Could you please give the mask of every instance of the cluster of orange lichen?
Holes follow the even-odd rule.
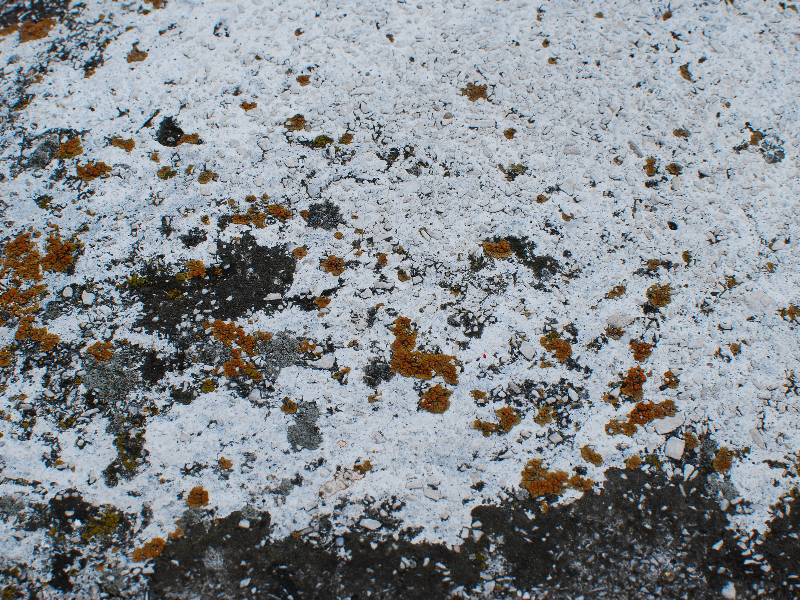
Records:
[[[571,357],[572,351],[571,345],[567,341],[560,338],[559,333],[555,331],[551,331],[547,336],[542,336],[540,339],[540,344],[548,351],[553,352],[557,360],[562,363],[566,362]]]
[[[98,362],[110,359],[113,354],[113,345],[109,342],[102,342],[98,341],[87,349],[87,353],[93,355]]]
[[[452,392],[443,387],[439,383],[424,392],[422,396],[422,399],[419,403],[420,408],[432,413],[438,414],[442,414],[449,408],[450,404],[449,398]]]
[[[652,177],[656,175],[658,171],[656,164],[657,162],[656,158],[650,157],[646,159],[643,169],[646,172],[647,176]]]
[[[664,373],[663,378],[662,385],[668,388],[673,389],[677,388],[679,384],[679,378],[669,370]]]
[[[297,114],[292,117],[286,120],[284,127],[289,131],[299,131],[303,129],[306,124],[306,120],[302,114]]]
[[[684,435],[685,446],[685,450],[690,451],[696,448],[701,444],[698,438],[693,432],[687,431]]]
[[[460,89],[461,94],[467,96],[467,99],[473,102],[477,101],[479,99],[483,99],[488,101],[487,90],[487,84],[478,85],[471,83],[467,83],[465,88]]]
[[[47,18],[37,22],[25,22],[19,27],[20,43],[23,43],[34,40],[42,39],[47,36],[50,30],[56,23],[54,19],[50,18]]]
[[[357,471],[362,475],[366,475],[367,472],[371,471],[373,467],[370,460],[368,459],[360,463],[358,463],[353,466],[353,470]]]
[[[629,470],[633,470],[638,469],[641,465],[643,461],[639,455],[634,455],[624,460],[626,466]]]
[[[55,157],[59,159],[71,159],[83,153],[81,141],[79,137],[69,139],[60,145],[55,155]]]
[[[555,411],[553,407],[546,405],[541,407],[540,407],[537,414],[534,418],[534,422],[541,426],[543,426],[553,421],[555,413]]]
[[[251,102],[243,101],[240,105],[241,108],[246,112],[253,109],[257,107],[257,103],[255,102]]]
[[[666,400],[660,403],[646,402],[639,402],[634,408],[628,416],[627,421],[623,422],[613,418],[605,427],[607,434],[612,435],[623,434],[631,437],[637,430],[639,425],[643,425],[651,422],[654,420],[674,416],[677,411],[673,400]]]
[[[338,276],[342,274],[345,269],[346,265],[344,260],[334,255],[329,255],[325,260],[321,262],[321,266],[324,268],[325,272]]]
[[[268,205],[267,210],[270,215],[279,220],[283,221],[287,220],[291,218],[292,214],[291,210],[283,206],[276,204]]]
[[[12,352],[9,348],[0,349],[0,367],[3,368],[11,366],[12,360]]]
[[[352,370],[351,367],[346,367],[332,374],[332,377],[338,381],[344,383],[346,375]]]
[[[732,464],[733,453],[727,447],[723,447],[718,449],[712,462],[713,469],[719,473],[725,473],[731,468]]]
[[[483,435],[487,437],[496,432],[499,434],[506,434],[516,425],[522,420],[518,411],[508,406],[505,406],[495,411],[500,422],[494,423],[483,421],[476,419],[473,426],[476,429],[482,431]]]
[[[301,247],[298,247],[294,249],[292,253],[296,260],[302,260],[308,253],[308,252],[305,248]]]
[[[616,299],[620,297],[625,294],[626,290],[627,289],[625,285],[617,285],[609,291],[606,295],[606,299]]]
[[[416,342],[417,333],[411,329],[411,320],[404,317],[398,317],[394,322],[394,326],[389,329],[396,337],[391,347],[393,352],[391,366],[393,371],[407,377],[413,377],[421,379],[431,379],[435,374],[441,376],[448,384],[453,385],[457,384],[457,378],[455,356],[440,354],[426,353],[414,350]]]
[[[230,460],[223,456],[219,458],[218,463],[220,467],[221,468],[225,470],[230,470],[233,466],[233,462]]]
[[[284,397],[282,404],[281,409],[287,415],[291,414],[295,414],[297,412],[298,406],[296,402],[292,400],[288,397]]]
[[[480,403],[485,402],[486,397],[486,393],[485,391],[477,390],[471,390],[471,394],[476,401]]]
[[[602,465],[603,459],[601,455],[597,452],[587,445],[581,448],[581,455],[584,460],[598,467]]]
[[[512,250],[509,243],[506,239],[502,239],[501,241],[495,242],[484,241],[482,245],[485,253],[492,258],[502,259],[511,256]]]
[[[668,305],[671,301],[671,288],[670,284],[661,285],[655,284],[646,291],[647,297],[651,305],[658,308]]]
[[[797,305],[790,304],[788,308],[783,308],[779,310],[781,317],[785,320],[796,322],[798,320],[798,316],[800,316],[800,309]]]
[[[243,352],[250,356],[256,355],[258,351],[256,345],[259,339],[266,341],[271,340],[271,334],[258,331],[253,335],[247,334],[243,328],[237,326],[234,322],[227,323],[217,318],[213,323],[205,323],[204,327],[211,330],[215,339],[222,342],[224,346],[231,347],[234,343],[238,346],[231,349],[231,358],[223,363],[223,369],[227,377],[231,378],[240,372],[255,381],[260,381],[264,377],[252,363],[245,362],[242,356]]]
[[[120,148],[124,150],[129,153],[134,149],[135,145],[135,141],[132,139],[124,139],[117,136],[113,136],[111,140],[112,146]]]
[[[198,278],[202,279],[206,277],[206,268],[202,260],[187,260],[185,264],[186,271],[177,274],[176,278],[182,281],[188,281],[194,278]]]
[[[386,253],[380,253],[378,256],[377,260],[377,264],[381,266],[385,266],[388,262],[388,257]]]
[[[143,562],[149,559],[157,558],[164,550],[166,546],[166,541],[159,537],[156,537],[141,548],[134,549],[133,556],[133,560],[136,562]]]
[[[14,337],[18,341],[30,340],[40,344],[40,349],[45,352],[53,350],[60,339],[58,335],[49,333],[45,327],[37,328],[32,325],[34,317],[28,315],[20,318],[18,329]]]
[[[187,498],[187,506],[194,508],[198,508],[209,504],[209,496],[207,491],[202,488],[202,486],[197,486],[192,488]]]
[[[583,477],[577,474],[573,474],[570,478],[567,483],[567,487],[583,492],[590,492],[595,483],[594,481],[588,478]]]
[[[640,341],[630,340],[630,346],[634,360],[641,362],[647,359],[652,353],[653,345],[645,342]]]
[[[620,389],[620,393],[632,399],[637,400],[641,399],[643,396],[643,385],[646,381],[647,377],[643,369],[638,366],[636,366],[629,369],[627,374]]]
[[[100,162],[89,161],[84,165],[77,164],[76,167],[77,177],[85,182],[89,182],[99,177],[105,176],[113,169],[104,162],[100,161]]]
[[[315,305],[319,308],[321,309],[325,308],[330,304],[331,300],[331,298],[321,297],[317,297],[314,301]]]
[[[527,490],[533,498],[553,494],[558,495],[562,494],[569,478],[567,472],[560,470],[551,472],[542,466],[542,459],[535,458],[528,461],[522,473],[522,479],[521,486]]]
[[[77,251],[81,248],[81,244],[75,240],[62,241],[59,235],[51,233],[46,241],[46,254],[41,260],[41,266],[44,271],[57,272],[66,272],[74,262]]]
[[[261,229],[267,226],[266,220],[267,214],[256,210],[255,208],[251,207],[246,214],[237,213],[233,215],[231,219],[234,224],[245,225],[251,225]]]

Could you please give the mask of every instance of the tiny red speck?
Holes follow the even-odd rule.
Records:
[[[487,358],[486,354],[483,354],[483,357],[484,359]]]

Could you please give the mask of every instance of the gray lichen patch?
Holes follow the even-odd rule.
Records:
[[[316,403],[312,402],[298,401],[295,416],[295,422],[288,427],[287,436],[288,442],[296,451],[302,449],[317,449],[322,442],[322,436],[316,423],[320,415]]]

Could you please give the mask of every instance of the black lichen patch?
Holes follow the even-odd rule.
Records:
[[[301,401],[297,403],[297,409],[295,415],[295,423],[289,426],[287,432],[287,436],[289,443],[296,451],[302,449],[314,449],[318,448],[322,441],[322,436],[319,429],[316,424],[319,417],[319,410],[314,402],[309,402]]]
[[[177,278],[170,268],[162,264],[147,264],[138,276],[137,285],[127,285],[128,293],[144,305],[139,325],[150,331],[161,331],[174,336],[191,338],[203,329],[196,319],[196,315],[208,315],[225,320],[238,318],[248,311],[264,310],[270,313],[280,306],[279,302],[265,300],[269,294],[277,293],[282,295],[291,287],[297,261],[285,245],[269,247],[258,245],[252,235],[245,233],[240,240],[228,243],[217,241],[216,267],[206,267],[206,277]]]
[[[381,382],[387,382],[391,380],[394,374],[390,365],[384,361],[378,358],[374,358],[364,368],[364,375],[363,380],[368,387],[377,388]]]
[[[156,141],[163,146],[170,147],[175,147],[179,145],[179,140],[184,134],[184,132],[172,117],[165,117],[161,122],[156,133]]]
[[[506,238],[515,255],[520,262],[531,270],[538,279],[547,279],[561,271],[561,267],[558,261],[549,255],[544,255],[540,256],[535,254],[535,243],[526,237],[521,238],[510,236]]]
[[[465,337],[478,339],[482,336],[484,329],[485,321],[480,319],[480,316],[464,309],[459,311],[447,317],[447,322],[449,326],[461,329]]]
[[[329,199],[321,203],[311,204],[308,210],[308,216],[306,220],[309,227],[330,230],[337,228],[343,222],[339,207],[331,202]]]
[[[194,247],[207,240],[207,235],[204,229],[195,227],[179,237],[182,243],[188,248]]]

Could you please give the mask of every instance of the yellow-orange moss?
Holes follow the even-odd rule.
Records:
[[[69,139],[60,145],[59,148],[55,155],[56,158],[61,159],[71,159],[83,153],[81,141],[79,137]]]
[[[366,475],[367,472],[371,471],[373,467],[370,460],[368,459],[360,463],[354,464],[353,470],[357,471],[362,475]]]
[[[566,362],[571,357],[572,351],[571,345],[567,341],[560,338],[558,332],[552,331],[546,336],[542,336],[540,339],[540,344],[548,351],[553,352],[557,360],[562,363]]]
[[[149,559],[157,558],[164,550],[166,546],[166,541],[159,537],[156,537],[141,548],[135,549],[133,553],[133,560],[136,562],[143,562]]]
[[[620,389],[620,393],[632,399],[638,400],[643,397],[643,385],[646,381],[647,377],[643,369],[638,366],[636,366],[629,369],[627,374]]]
[[[108,360],[113,356],[113,344],[109,342],[102,342],[98,341],[87,349],[87,353],[93,355],[97,362]]]
[[[449,408],[450,404],[449,398],[452,392],[443,387],[439,384],[437,384],[429,389],[422,395],[422,399],[419,403],[420,408],[432,413],[438,414],[442,414]]]
[[[581,450],[581,455],[584,460],[598,467],[603,464],[603,459],[601,455],[586,444]]]
[[[15,336],[16,341],[30,340],[40,344],[40,349],[45,352],[53,350],[60,339],[58,335],[49,333],[45,327],[37,328],[32,325],[34,317],[30,316],[23,316],[20,320],[18,329]]]
[[[677,411],[675,404],[672,400],[666,400],[660,403],[646,402],[638,402],[629,415],[627,421],[620,421],[616,419],[612,419],[605,427],[607,434],[612,435],[623,434],[631,437],[637,430],[639,425],[643,425],[651,422],[654,420],[674,416]]]
[[[661,285],[655,284],[646,291],[647,297],[651,305],[658,308],[668,305],[671,301],[671,287],[669,284]]]
[[[391,366],[393,371],[407,377],[413,377],[421,379],[432,379],[435,374],[443,377],[446,382],[451,385],[457,384],[457,377],[455,361],[455,356],[442,354],[426,353],[414,350],[416,342],[417,333],[411,329],[411,320],[402,316],[394,320],[394,326],[389,329],[396,337],[391,347],[393,352]]]
[[[276,204],[272,204],[267,207],[268,213],[275,218],[279,220],[284,221],[290,219],[292,215],[291,210],[283,206]]]
[[[344,260],[334,255],[329,255],[325,260],[321,262],[321,266],[324,268],[325,272],[338,276],[342,274],[346,267]]]
[[[50,18],[47,18],[37,22],[25,22],[19,27],[20,43],[23,43],[34,40],[42,39],[46,37],[51,29],[56,23],[54,19]]]
[[[652,344],[640,341],[630,340],[630,346],[634,360],[641,362],[647,359],[652,353]]]
[[[555,410],[550,406],[547,405],[540,407],[537,414],[534,418],[534,422],[541,426],[543,426],[553,421]]]
[[[99,177],[105,176],[113,169],[108,165],[102,161],[98,162],[90,161],[83,165],[77,164],[76,167],[77,177],[85,182],[89,182]]]
[[[488,437],[497,430],[497,424],[486,421],[481,421],[480,419],[476,419],[473,424],[473,428],[482,432],[485,437]]]
[[[569,478],[567,472],[559,470],[551,472],[542,466],[542,459],[535,458],[528,461],[522,473],[522,477],[521,486],[527,490],[533,498],[548,495],[558,495],[562,494]]]
[[[197,486],[192,488],[187,498],[187,506],[194,508],[198,508],[209,504],[209,496],[207,491],[201,486]]]
[[[495,242],[484,241],[482,245],[485,253],[492,258],[501,259],[507,258],[513,253],[508,240],[502,239],[501,241]]]
[[[726,446],[718,449],[712,462],[713,469],[719,473],[724,473],[731,469],[733,454]]]

